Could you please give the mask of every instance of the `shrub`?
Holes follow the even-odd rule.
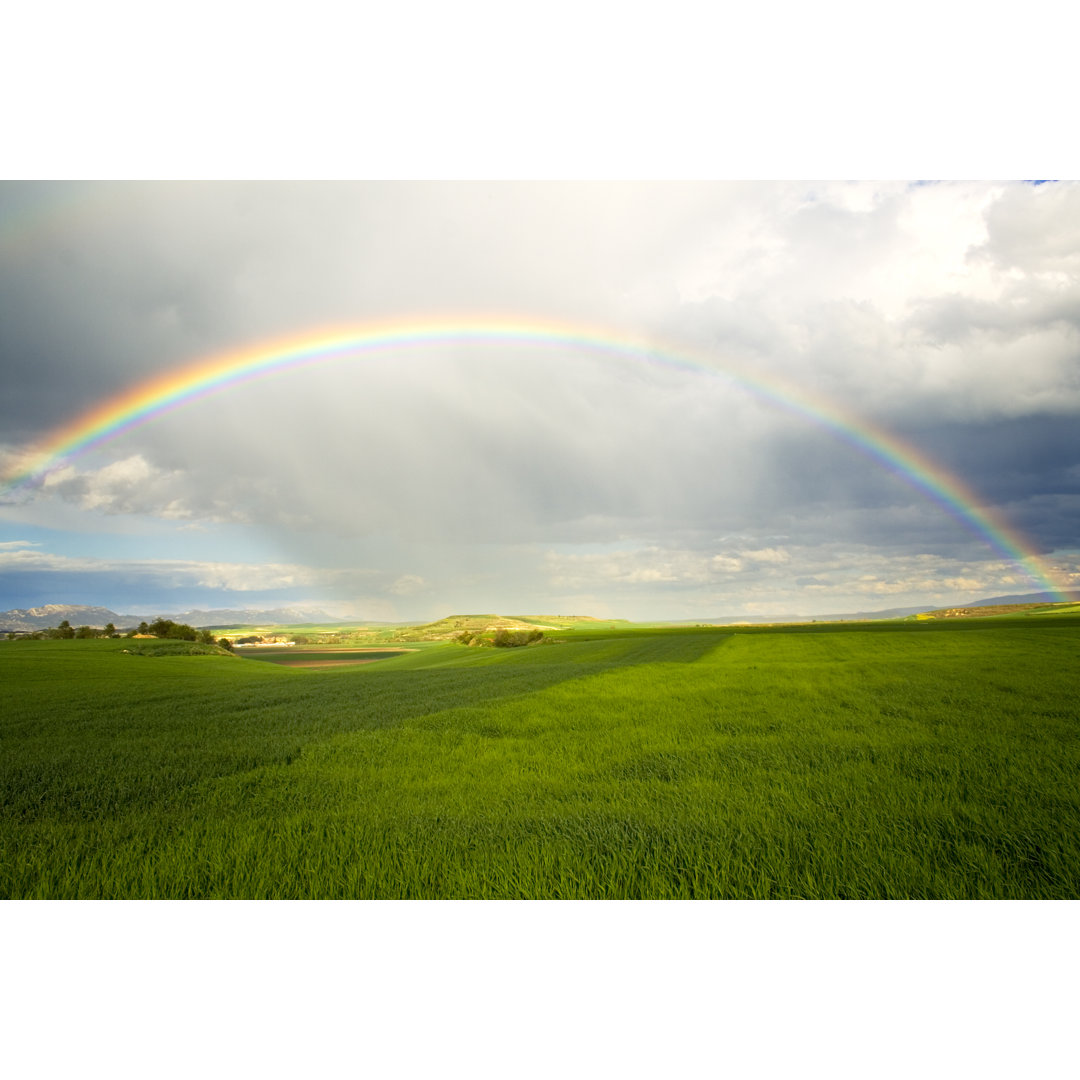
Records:
[[[498,629],[494,636],[493,645],[497,647],[515,647],[528,645],[543,638],[542,631],[535,629],[528,631],[521,630],[512,632],[505,629]]]
[[[209,645],[183,639],[174,639],[170,640],[151,640],[139,641],[123,651],[130,655],[152,657],[175,657],[205,655],[221,655],[221,650],[215,645]]]
[[[543,632],[537,629],[512,631],[505,628],[496,629],[490,638],[480,633],[467,630],[460,631],[454,634],[452,639],[460,644],[476,647],[517,647],[531,644],[543,638]]]

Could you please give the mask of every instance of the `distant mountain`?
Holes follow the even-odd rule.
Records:
[[[55,627],[65,619],[73,626],[89,626],[101,628],[111,621],[117,628],[127,624],[120,622],[125,618],[106,608],[75,605],[50,604],[28,609],[14,609],[0,613],[0,631],[33,631]],[[136,618],[133,625],[137,625],[140,619]]]
[[[231,626],[253,624],[260,625],[314,623],[337,623],[361,620],[343,620],[318,609],[290,607],[267,610],[245,609],[225,609],[193,610],[166,616],[176,621],[197,627],[218,626]]]
[[[27,609],[13,609],[0,613],[0,632],[30,632],[55,627],[65,619],[74,627],[85,626],[100,628],[110,622],[120,630],[135,627],[142,621],[152,622],[160,616],[197,627],[255,624],[262,625],[312,623],[338,623],[343,622],[320,610],[307,608],[284,608],[267,610],[231,609],[194,610],[180,613],[162,612],[139,614],[119,614],[107,608],[81,605],[51,604]]]

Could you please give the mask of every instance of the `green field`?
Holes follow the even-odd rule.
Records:
[[[133,655],[126,640],[0,642],[0,896],[7,898],[1080,898],[1080,616],[924,622],[662,630],[583,624],[525,648],[495,649],[436,643],[392,659],[343,668],[293,669],[227,655],[173,655],[185,643],[156,642],[154,655]]]

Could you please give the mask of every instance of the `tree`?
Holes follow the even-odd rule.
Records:
[[[179,624],[169,619],[159,618],[149,626],[149,633],[159,638],[163,638],[194,641],[198,640],[198,632],[192,627],[186,624]]]
[[[105,636],[111,638],[116,636],[116,629],[113,623],[110,622],[105,625],[104,630]]]
[[[70,639],[75,637],[75,631],[70,625],[69,621],[65,619],[61,621],[56,631],[56,637],[63,639]]]

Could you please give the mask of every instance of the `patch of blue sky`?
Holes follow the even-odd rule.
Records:
[[[194,584],[178,583],[167,573],[158,578],[151,574],[110,570],[97,572],[53,570],[0,573],[0,610],[23,609],[54,603],[106,607],[119,614],[166,614],[195,609],[240,608],[268,608],[311,603],[311,590],[302,587],[260,590],[228,590]]]
[[[68,508],[49,524],[21,521],[0,507],[0,544],[12,545],[23,541],[29,550],[70,557],[143,560],[147,559],[252,563],[278,562],[282,560],[282,552],[257,532],[242,526],[226,524],[210,524],[178,530],[175,523],[145,517],[107,515]]]

